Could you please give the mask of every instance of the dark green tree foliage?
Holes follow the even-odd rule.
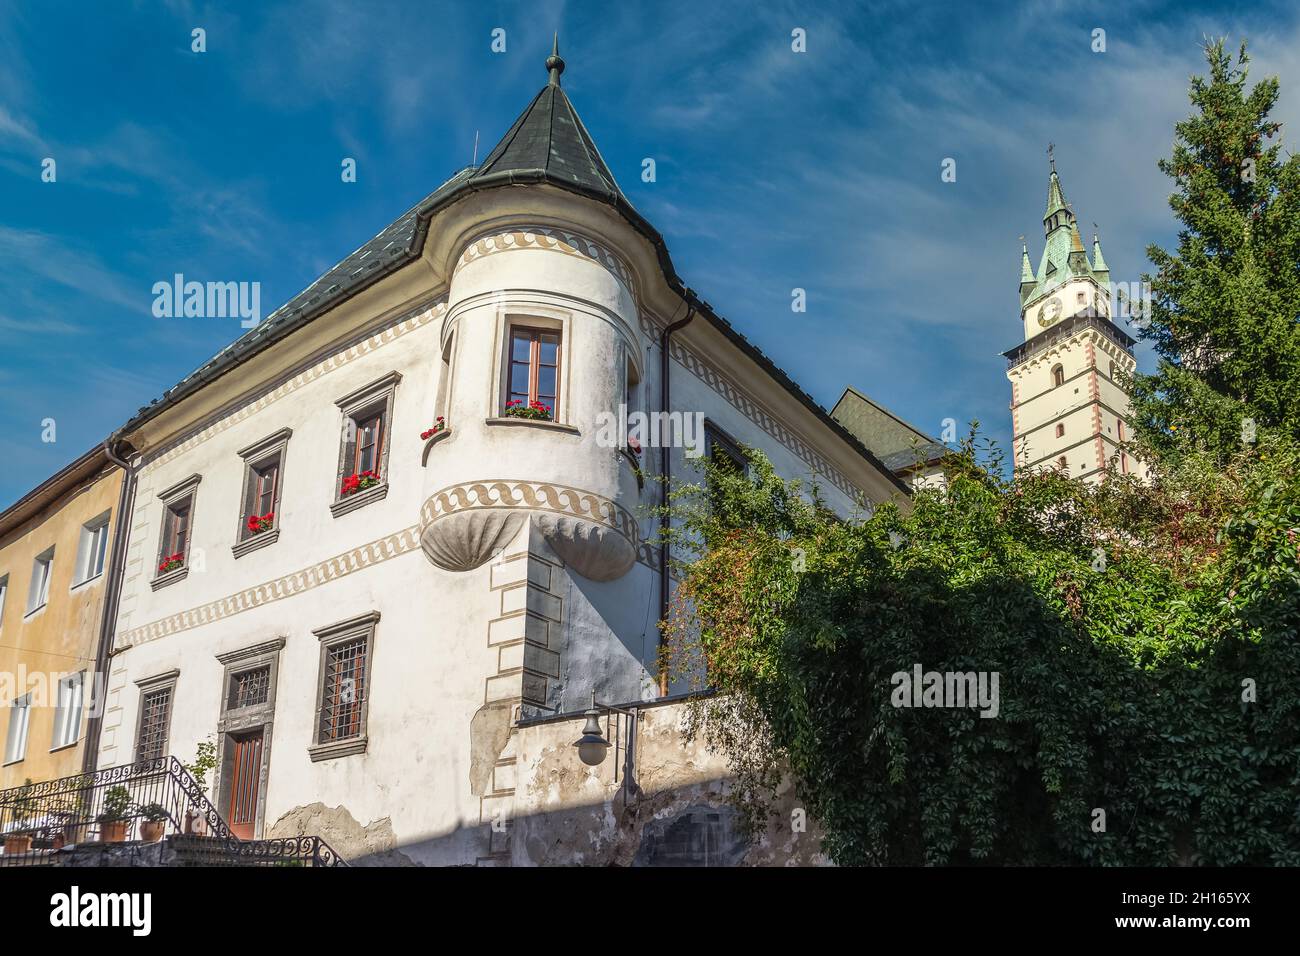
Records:
[[[783,481],[757,452],[748,477],[706,465],[707,482],[674,494],[677,545],[694,550],[682,564],[679,600],[665,629],[671,661],[707,661],[707,681],[732,702],[723,737],[747,810],[762,811],[764,789],[785,770],[825,833],[824,848],[841,864],[1012,864],[1159,865],[1172,863],[1300,865],[1300,456],[1294,444],[1267,436],[1222,465],[1212,455],[1189,455],[1148,487],[1117,476],[1097,490],[1052,473],[1004,481],[977,465],[970,445],[948,463],[949,490],[918,492],[910,506],[887,505],[856,520],[837,520],[804,487]],[[920,664],[925,671],[999,672],[1000,710],[992,719],[974,709],[895,707],[890,676]]]
[[[1300,155],[1284,155],[1279,124],[1269,118],[1280,91],[1277,78],[1268,78],[1248,89],[1245,44],[1234,59],[1221,40],[1206,46],[1209,76],[1192,78],[1190,98],[1196,112],[1178,125],[1172,157],[1159,165],[1175,182],[1170,204],[1181,226],[1176,254],[1152,245],[1147,252],[1157,270],[1151,277],[1152,316],[1140,336],[1153,342],[1161,361],[1155,375],[1137,375],[1133,389],[1135,430],[1142,445],[1165,458],[1186,447],[1209,448],[1222,461],[1243,443],[1243,419],[1253,419],[1258,430],[1277,429],[1294,439],[1300,438],[1300,175]]]

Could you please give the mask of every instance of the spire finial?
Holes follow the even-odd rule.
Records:
[[[560,56],[558,50],[558,31],[554,34],[553,41],[553,49],[551,54],[545,62],[546,69],[549,71],[549,84],[555,86],[560,86],[560,76],[564,70],[565,66],[564,60]]]
[[[1052,173],[1056,172],[1054,153],[1054,143],[1049,142],[1047,149],[1047,153]]]

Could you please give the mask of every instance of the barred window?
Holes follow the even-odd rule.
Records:
[[[327,647],[320,716],[319,742],[324,743],[359,736],[366,693],[365,680],[365,667],[369,638],[362,637]]]
[[[173,687],[168,686],[144,692],[141,698],[141,711],[137,749],[137,761],[153,760],[165,756],[167,749],[167,740]]]
[[[269,698],[270,676],[270,667],[269,665],[235,674],[231,678],[226,710],[232,710],[266,703]]]
[[[366,613],[314,630],[321,644],[314,739],[308,750],[312,761],[328,760],[366,752],[368,745],[368,712],[376,626],[380,618],[378,610]]]

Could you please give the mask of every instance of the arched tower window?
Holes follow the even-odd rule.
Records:
[[[1051,373],[1052,375],[1053,387],[1058,387],[1064,384],[1064,373],[1062,365],[1059,364],[1054,366]]]
[[[1064,425],[1059,423],[1056,425],[1055,434],[1057,438],[1063,437],[1064,433]]]
[[[1066,456],[1060,456],[1057,461],[1058,468],[1062,471],[1066,471],[1068,468],[1068,464]]]

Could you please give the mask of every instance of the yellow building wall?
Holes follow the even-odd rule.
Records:
[[[30,689],[35,703],[38,692],[32,680],[44,682],[43,705],[31,707],[26,752],[22,760],[0,765],[0,789],[21,786],[27,778],[37,782],[81,772],[87,720],[94,689],[96,652],[114,540],[119,530],[117,510],[123,471],[108,466],[97,475],[73,487],[38,513],[0,538],[0,580],[8,576],[8,588],[0,618],[0,762],[8,755],[4,751],[13,714],[11,703]],[[80,670],[85,670],[80,728],[76,744],[52,750],[59,678]],[[83,525],[110,511],[109,537],[103,574],[73,587]],[[26,613],[35,557],[53,545],[55,549],[47,602],[42,610]]]

